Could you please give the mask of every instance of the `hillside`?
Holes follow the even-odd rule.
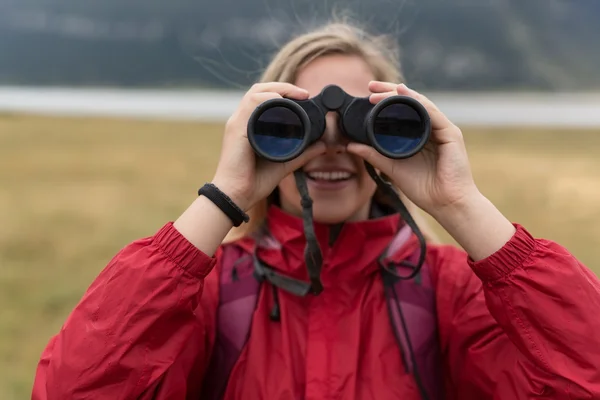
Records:
[[[91,3],[74,0],[0,0],[0,84],[164,86],[189,86],[244,87],[252,81],[275,48],[291,34],[324,21],[337,6],[330,1],[300,0],[168,0],[107,0]],[[597,45],[600,34],[600,2],[596,0],[461,0],[451,1],[429,0],[340,1],[357,19],[380,32],[393,34],[402,46],[404,71],[414,86],[435,89],[487,90],[494,89],[578,90],[600,89],[600,49]]]

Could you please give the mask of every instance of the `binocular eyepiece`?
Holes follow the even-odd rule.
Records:
[[[338,113],[341,133],[353,141],[369,145],[388,158],[397,159],[409,158],[420,151],[430,138],[431,124],[429,116],[424,106],[411,97],[397,95],[386,98],[375,105],[370,102],[368,97],[352,97],[336,85],[329,85],[324,88],[318,96],[302,101],[283,98],[272,99],[264,102],[255,109],[248,122],[248,139],[255,153],[262,158],[275,162],[284,162],[294,159],[323,135],[326,126],[325,117],[328,112],[333,111]]]

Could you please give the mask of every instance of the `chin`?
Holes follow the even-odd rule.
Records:
[[[320,206],[316,201],[313,207],[313,218],[315,222],[326,224],[337,224],[356,219],[357,210],[350,207],[323,205]]]
[[[345,190],[341,191],[334,190],[322,191],[315,190],[309,191],[313,204],[312,208],[313,214],[313,220],[318,223],[331,225],[346,222],[368,219],[370,204],[370,200],[374,191],[362,191],[358,189],[354,191],[349,191]],[[278,201],[282,209],[300,217],[302,216],[301,199],[295,187],[295,182],[292,180],[281,182],[278,193]]]

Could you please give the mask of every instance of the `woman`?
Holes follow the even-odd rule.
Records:
[[[345,24],[332,24],[294,39],[278,52],[259,83],[249,90],[226,125],[220,160],[212,183],[251,219],[234,230],[232,219],[206,195],[200,195],[175,222],[166,224],[157,234],[126,246],[97,278],[42,355],[33,390],[33,399],[350,399],[533,399],[600,399],[600,284],[594,274],[557,243],[533,238],[522,226],[510,223],[475,187],[461,133],[428,98],[402,85],[397,60],[389,44]],[[432,138],[428,149],[407,160],[390,161],[368,146],[347,142],[341,134],[334,114],[328,115],[324,137],[291,163],[274,164],[256,158],[246,138],[246,124],[252,111],[265,100],[282,97],[305,99],[316,95],[328,84],[336,84],[353,96],[370,96],[373,103],[395,94],[413,97],[424,105],[432,118]],[[381,194],[365,168],[366,160],[397,185],[405,200],[433,216],[465,250],[439,245],[421,220],[418,225],[429,239],[425,269],[418,284],[434,298],[434,341],[425,345],[432,361],[424,371],[442,371],[438,379],[418,371],[399,339],[388,313],[389,302],[377,259],[405,223],[379,200]],[[316,234],[324,255],[321,277],[324,289],[318,296],[298,296],[263,282],[253,308],[225,308],[227,295],[241,296],[240,290],[225,292],[224,285],[239,281],[235,267],[257,248],[257,257],[279,275],[307,281],[300,199],[293,172],[305,171],[312,200]],[[238,330],[237,353],[227,353],[223,331],[229,325]],[[413,235],[395,250],[393,257],[406,258],[419,246]],[[272,245],[260,247],[267,234]],[[248,330],[238,329],[246,318]]]

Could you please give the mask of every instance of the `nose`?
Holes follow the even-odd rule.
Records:
[[[343,134],[341,127],[339,115],[335,112],[329,112],[326,116],[326,126],[325,131],[321,139],[326,145],[328,153],[338,153],[345,152],[348,141]]]

